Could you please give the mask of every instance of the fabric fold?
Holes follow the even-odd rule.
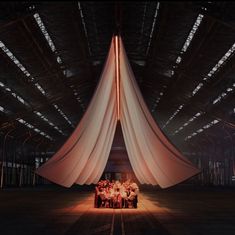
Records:
[[[134,172],[141,184],[145,184],[159,185],[163,188],[169,187],[179,183],[200,172],[197,168],[175,148],[161,131],[154,120],[145,103],[129,63],[121,38],[117,38],[113,37],[104,68],[98,85],[86,112],[78,125],[72,134],[65,143],[54,156],[36,170],[37,174],[42,176],[53,182],[66,187],[70,187],[74,184],[88,184],[97,183],[101,176],[107,163],[113,140],[118,119],[119,117],[129,159]],[[117,80],[116,74],[120,74]],[[117,40],[118,42],[118,54],[117,51]],[[120,117],[117,115],[120,111]],[[118,63],[119,67],[115,68]]]

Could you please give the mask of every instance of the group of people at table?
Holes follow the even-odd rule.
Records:
[[[131,180],[127,180],[121,183],[119,180],[114,181],[110,181],[108,179],[104,180],[100,180],[97,184],[95,188],[95,197],[94,204],[95,208],[137,208],[138,198],[139,188],[137,184],[133,181]]]

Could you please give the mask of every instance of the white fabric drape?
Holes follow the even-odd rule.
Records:
[[[119,103],[117,99],[120,96],[120,120],[124,138],[129,158],[134,172],[140,183],[157,184],[164,188],[174,185],[198,173],[200,171],[192,165],[167,139],[156,124],[149,111],[143,99],[128,61],[121,39],[119,37],[119,55],[115,54],[115,40],[113,38],[104,69],[98,86],[90,104],[86,112],[78,126],[70,137],[57,153],[36,171],[36,173],[58,184],[69,187],[74,183],[81,184],[86,184],[97,183],[102,174],[108,158],[114,136],[117,120],[117,106]],[[120,93],[117,97],[117,82],[115,78],[115,59],[119,56],[120,88]]]
[[[116,98],[115,94],[116,90],[115,77],[115,58],[113,39],[111,45],[109,52],[100,80],[99,84],[88,108],[82,119],[77,127],[70,137],[57,153],[35,172],[51,181],[66,187],[70,187],[73,183],[82,184],[90,184],[98,181],[102,174],[108,158],[112,143],[115,131],[117,119],[116,114]]]
[[[151,115],[144,101],[135,79],[127,58],[122,41],[120,40],[120,119],[124,138],[130,162],[137,178],[142,183],[149,183],[154,185],[158,184],[163,188],[165,188],[176,184],[200,172],[199,170],[192,165],[167,139],[158,127]]]

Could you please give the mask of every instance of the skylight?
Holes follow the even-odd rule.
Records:
[[[152,112],[154,112],[156,108],[158,103],[159,103],[160,99],[160,97],[158,97],[155,102],[152,109]]]
[[[178,133],[182,130],[183,130],[183,128],[187,126],[200,116],[204,113],[203,112],[199,112],[197,113],[185,123],[182,125],[184,126],[182,126],[176,130],[173,134],[174,135]]]
[[[224,98],[225,97],[234,90],[235,84],[235,82],[232,87],[226,88],[226,90],[221,93],[213,102],[213,104],[215,104],[221,101],[223,97]]]
[[[5,45],[1,40],[0,43],[0,47],[5,53],[17,66],[27,77],[28,77],[32,76],[30,74],[26,69],[20,62],[13,54]],[[31,78],[30,78],[32,82],[35,79]]]
[[[155,101],[155,102],[152,108],[152,112],[154,112],[154,110],[155,110],[157,106],[160,101],[162,95],[163,97],[164,93],[164,92],[167,87],[166,85],[163,85],[161,92],[160,91],[159,95]]]
[[[183,104],[181,105],[180,105],[176,111],[174,113],[168,120],[163,127],[163,130],[170,122],[179,112],[184,106],[184,104]]]
[[[50,47],[53,53],[54,52],[56,54],[56,48],[50,36],[47,31],[45,26],[40,17],[38,13],[36,13],[35,12],[34,17],[40,29],[48,43],[48,44]],[[57,55],[56,55],[57,57],[57,62],[60,64],[62,64],[62,62],[61,58]]]
[[[180,53],[181,55],[185,53],[187,50],[192,41],[193,38],[200,25],[202,21],[204,16],[201,14],[199,14],[189,34],[186,40]],[[176,60],[176,64],[178,64],[182,61],[182,57],[179,55]]]
[[[55,53],[57,62],[60,64],[62,64],[62,60],[60,56],[57,55],[56,50],[55,44],[53,42],[43,22],[39,14],[35,12],[34,17],[40,29],[48,43],[48,44],[50,47],[52,52]],[[40,91],[41,93],[45,95],[46,93],[44,89],[37,83],[36,82],[36,86]],[[84,106],[81,101],[77,99],[76,94],[75,96],[76,98],[79,103],[82,107],[84,110]],[[80,6],[80,3],[77,4]],[[65,71],[64,73],[66,73]]]
[[[0,107],[0,111],[3,112],[6,110],[1,106]]]
[[[4,85],[1,81],[0,83],[0,87],[2,87],[5,91],[9,93],[20,102],[26,106],[29,107],[31,107],[22,97],[18,95],[9,88],[10,87],[5,86],[5,83]]]
[[[178,65],[174,65],[172,70],[170,70],[166,71],[165,76],[170,77],[172,77],[175,73],[174,69],[175,70],[180,62],[182,61],[182,56],[187,50],[192,41],[194,36],[200,25],[202,21],[204,16],[201,14],[199,14],[188,36],[184,44],[182,49],[181,50],[180,54],[177,58],[175,62]],[[158,103],[159,103],[161,98],[159,97],[158,97],[155,104],[154,105],[153,109],[152,107],[152,112],[154,112],[155,108],[156,108]],[[198,90],[198,87],[197,88]],[[200,87],[199,88],[200,90]]]
[[[85,107],[83,103],[82,102],[81,98],[79,97],[79,93],[78,92],[74,87],[74,85],[71,85],[70,87],[73,91],[73,93],[76,99],[79,103],[83,110],[85,110]]]
[[[58,105],[55,104],[53,105],[55,108],[67,122],[74,128],[74,126],[70,120],[68,118],[62,111],[63,110],[59,109]]]
[[[44,89],[37,83],[35,83],[35,85],[40,92],[44,95],[46,95],[46,93]]]
[[[24,119],[18,118],[17,121],[31,129],[32,129],[36,132],[45,137],[51,140],[53,140],[53,138],[49,136],[49,135],[42,131],[37,128],[36,128],[32,125],[25,121]]]
[[[80,2],[78,2],[78,7],[80,14],[84,30],[86,37],[88,39],[88,34],[86,26],[84,19],[84,17]],[[88,41],[87,39],[89,53],[91,56],[91,51],[90,47],[89,40]]]
[[[235,50],[235,42],[232,46],[218,62],[211,70],[207,75],[207,76],[204,77],[203,80],[204,81],[210,80],[217,71],[228,61],[233,54]],[[201,87],[205,84],[201,82],[194,90],[192,93],[192,97],[193,96],[201,89]]]
[[[152,38],[154,29],[155,27],[157,17],[160,5],[160,4],[161,3],[157,2],[156,8],[154,16],[153,24],[152,25],[150,34],[149,39],[148,45],[146,50],[146,54],[147,56],[149,51]]]
[[[6,87],[1,81],[0,83],[0,87],[1,87],[6,91],[8,92],[15,98],[20,102],[29,108],[31,108],[31,106],[21,97],[14,92],[8,87]],[[41,114],[40,112],[34,111],[34,113],[41,117],[43,120],[48,122],[48,124],[52,126],[56,129],[62,134],[64,135],[62,131],[52,123]],[[2,110],[0,107],[0,111],[4,112],[4,108],[2,106]],[[30,127],[30,124],[27,125]]]
[[[182,59],[181,56],[178,56],[176,60],[176,64],[179,64],[180,63]]]
[[[27,70],[13,54],[6,46],[1,40],[0,42],[0,47],[5,53],[15,64],[24,74],[25,75],[28,77],[31,82],[34,82],[35,80]],[[46,94],[45,90],[38,84],[40,83],[34,83],[34,86],[44,95]]]
[[[201,23],[204,16],[201,14],[199,14],[189,34],[187,39],[186,40],[184,45],[182,49],[183,52],[186,52],[193,38]]]
[[[199,129],[195,132],[194,132],[185,138],[185,142],[186,141],[190,139],[194,136],[195,136],[200,133],[204,131],[204,130],[209,128],[213,126],[218,123],[219,123],[219,121],[215,119],[215,120],[212,121],[205,125],[201,128]]]
[[[34,111],[34,113],[40,117],[40,118],[46,122],[60,133],[63,135],[64,135],[63,131],[60,129],[46,118],[46,117],[39,112],[38,111]]]
[[[199,91],[204,84],[203,83],[199,83],[195,89],[193,90],[192,95],[193,96]]]
[[[203,80],[205,81],[211,78],[214,73],[229,59],[234,52],[235,50],[235,42],[232,46],[219,61],[212,69],[208,74]]]
[[[27,70],[13,54],[5,45],[1,40],[0,43],[0,47],[8,56],[17,66],[30,80],[32,83],[35,80]],[[4,84],[0,82],[0,86],[1,86],[7,91],[11,92],[11,95],[18,99],[20,102],[24,104],[29,106],[24,100],[23,98],[18,95],[15,94],[17,93],[12,92],[10,88],[6,87],[5,86]],[[41,87],[39,83],[35,82],[34,85],[42,95],[46,96],[46,91]],[[65,119],[69,122],[72,123],[68,120],[67,116]],[[58,110],[62,116],[61,112],[63,113],[60,109],[60,111]],[[39,15],[38,17],[40,18]],[[64,113],[63,115],[65,116]]]

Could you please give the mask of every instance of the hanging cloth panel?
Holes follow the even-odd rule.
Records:
[[[111,45],[107,59],[97,88],[89,106],[78,126],[66,142],[55,155],[51,158],[35,172],[53,182],[66,187],[70,187],[73,183],[86,184],[96,183],[102,174],[108,158],[114,136],[117,121],[116,112],[116,101],[115,68],[115,55],[113,39]]]
[[[149,183],[154,185],[158,184],[163,188],[170,187],[183,181],[200,172],[199,170],[192,165],[190,161],[183,156],[167,139],[156,124],[149,111],[144,101],[135,79],[126,55],[121,38],[120,40],[120,119],[126,146],[130,162],[137,177],[141,183]]]
[[[199,170],[192,165],[190,161],[183,156],[168,140],[157,126],[148,109],[143,99],[130,66],[121,40],[113,37],[108,56],[99,83],[88,108],[79,124],[67,141],[55,155],[39,168],[35,172],[51,181],[66,187],[70,187],[73,183],[82,184],[86,184],[97,183],[103,172],[107,162],[114,136],[117,120],[120,119],[124,138],[131,165],[140,183],[145,183],[154,185],[158,184],[163,188],[169,187],[183,181],[199,172]],[[115,63],[119,66],[115,70]]]

